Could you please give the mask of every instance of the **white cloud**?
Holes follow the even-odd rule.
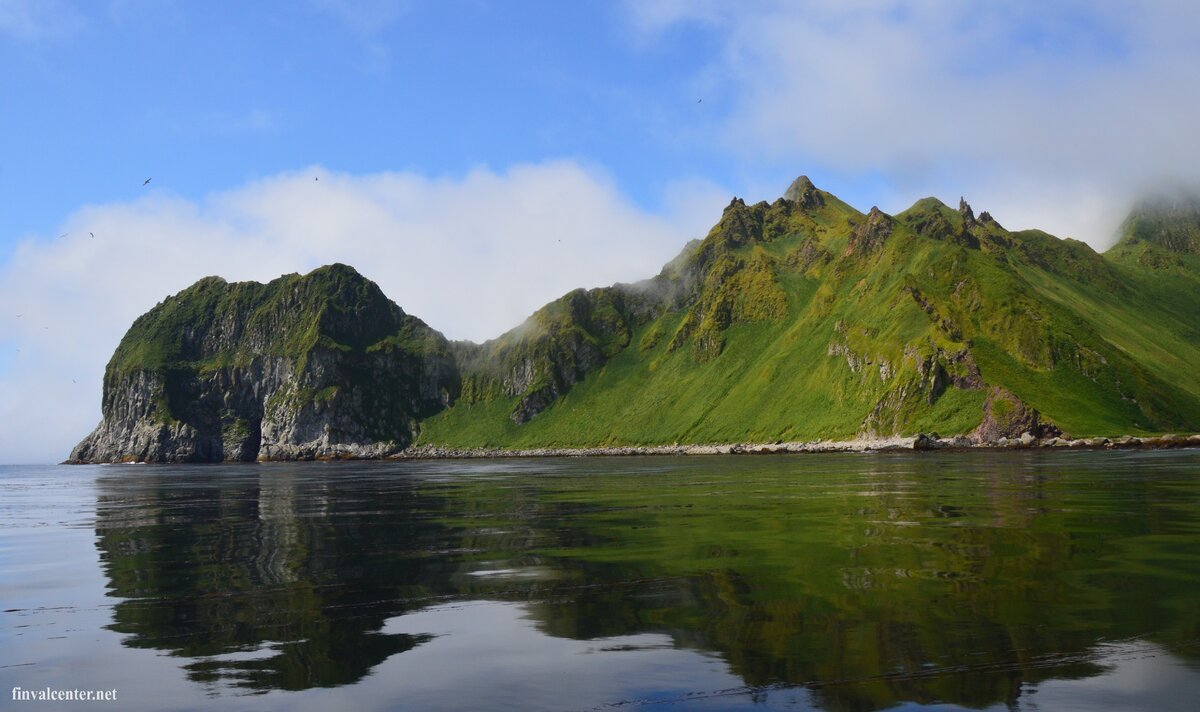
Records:
[[[719,77],[732,100],[724,140],[749,162],[798,164],[849,177],[881,173],[895,189],[895,204],[880,203],[885,209],[900,210],[925,193],[949,199],[964,193],[1008,225],[1043,228],[1105,247],[1122,213],[1137,192],[1162,180],[1195,180],[1200,174],[1200,143],[1194,140],[1195,117],[1200,109],[1200,84],[1193,79],[1200,55],[1193,29],[1200,24],[1200,4],[1179,2],[1143,3],[963,3],[950,0],[819,2],[714,3],[640,2],[630,3],[630,24],[639,36],[694,22],[718,35],[723,51],[699,74]]]
[[[650,277],[690,239],[702,235],[718,218],[727,194],[704,182],[680,182],[665,191],[662,210],[654,215],[636,207],[600,172],[569,161],[516,166],[503,173],[481,168],[457,178],[430,178],[408,172],[356,176],[314,168],[267,178],[193,203],[156,190],[136,202],[83,207],[68,217],[52,237],[24,240],[0,269],[0,350],[0,462],[60,460],[99,420],[100,386],[105,363],[133,319],[203,276],[262,281],[336,261],[347,263],[378,283],[390,298],[451,338],[486,339],[516,325],[537,308],[576,287],[602,285]]]

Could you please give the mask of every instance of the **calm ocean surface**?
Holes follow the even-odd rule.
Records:
[[[1144,452],[989,452],[945,453],[170,466],[0,467],[0,703],[3,709],[493,710],[724,709],[863,710],[890,709],[1195,710],[1200,699],[1200,450]],[[12,702],[13,688],[118,690],[116,703]]]

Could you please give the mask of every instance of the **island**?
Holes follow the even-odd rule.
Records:
[[[486,343],[452,341],[387,298],[378,286],[347,265],[335,264],[261,284],[208,277],[166,299],[132,323],[106,367],[100,425],[71,452],[68,462],[209,462],[367,458],[763,452],[962,447],[1166,447],[1199,445],[1200,402],[1200,201],[1159,199],[1141,202],[1123,223],[1120,240],[1101,255],[1084,243],[1034,230],[1009,231],[988,213],[926,197],[897,215],[855,209],[801,176],[773,203],[733,199],[704,239],[690,242],[658,275],[637,283],[573,291],[539,309],[522,324]]]

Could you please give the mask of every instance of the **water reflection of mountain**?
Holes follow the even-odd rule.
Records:
[[[247,468],[232,472],[213,469],[199,473],[153,470],[138,477],[102,478],[97,515],[98,546],[110,581],[110,595],[126,599],[117,604],[111,629],[127,635],[127,646],[164,650],[190,660],[184,664],[191,678],[202,683],[222,681],[254,689],[298,689],[354,683],[387,657],[421,644],[421,636],[379,634],[386,619],[427,604],[435,581],[446,579],[447,559],[428,555],[438,527],[425,518],[430,508],[413,497],[376,499],[362,489],[280,468]]]
[[[672,497],[639,498],[636,489],[609,495],[609,508],[592,516],[585,526],[593,534],[601,530],[628,543],[572,553],[564,565],[625,568],[625,574],[588,572],[588,578],[695,572],[688,586],[671,589],[651,579],[644,591],[589,591],[572,601],[546,605],[537,614],[550,634],[578,637],[622,634],[638,630],[671,631],[679,645],[718,651],[748,685],[807,684],[825,709],[880,710],[903,701],[950,702],[971,707],[1016,703],[1024,684],[1098,674],[1095,651],[1100,643],[1145,637],[1188,659],[1200,659],[1200,530],[1195,516],[1200,493],[1193,454],[1181,478],[1143,478],[1120,462],[1115,471],[1063,471],[1061,460],[1044,472],[1040,461],[1004,460],[982,463],[968,458],[957,473],[938,460],[881,461],[882,469],[861,472],[857,486],[841,487],[842,472],[808,487],[775,478],[763,464],[753,495],[742,489],[726,493],[721,507],[703,507],[704,491],[686,488]],[[640,512],[638,527],[660,535],[649,541],[632,530],[634,510]],[[657,567],[630,565],[630,560],[648,560],[651,551]],[[623,626],[606,626],[596,621],[627,621]]]
[[[383,634],[385,620],[440,601],[476,598],[522,601],[544,634],[583,640],[651,632],[670,634],[677,646],[718,653],[749,686],[807,685],[824,709],[877,710],[905,701],[1013,705],[1031,682],[1096,675],[1095,651],[1101,642],[1143,638],[1195,660],[1200,633],[1200,531],[1195,523],[1198,484],[1193,479],[1103,470],[1083,459],[1075,472],[1015,458],[990,463],[969,456],[961,460],[900,458],[816,460],[825,470],[781,469],[782,459],[689,462],[644,476],[581,477],[583,462],[528,476],[429,478],[375,468],[371,475],[335,476],[317,466],[161,471],[102,480],[96,532],[117,604],[113,629],[131,635],[125,643],[180,654],[192,678],[264,690],[346,684],[359,679],[386,658],[422,643],[420,634]]]

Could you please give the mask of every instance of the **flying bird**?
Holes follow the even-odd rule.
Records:
[[[94,239],[94,234],[93,232],[89,232],[90,237]]]
[[[701,103],[702,102],[702,98],[697,100],[697,103]]]
[[[152,179],[153,178],[148,178],[143,182],[143,186],[144,186],[150,183]]]
[[[67,236],[70,233],[64,233],[60,235],[59,238],[60,239]]]

